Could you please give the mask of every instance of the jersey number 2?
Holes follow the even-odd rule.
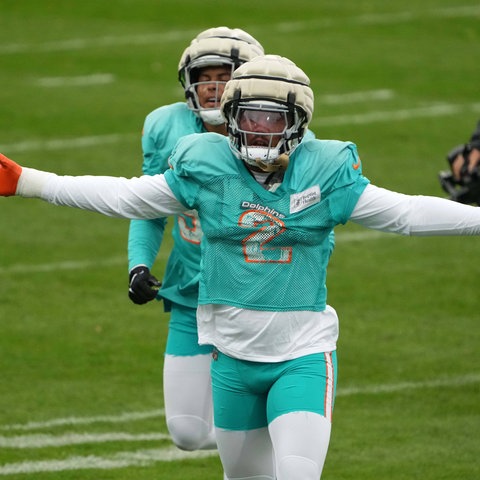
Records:
[[[292,247],[268,247],[267,244],[286,230],[283,221],[277,217],[265,212],[254,210],[247,210],[239,217],[239,226],[246,228],[253,228],[257,229],[242,240],[243,251],[246,262],[259,263],[290,263],[292,255]]]

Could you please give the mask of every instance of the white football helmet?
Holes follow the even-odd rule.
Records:
[[[258,167],[269,172],[279,168],[286,168],[288,157],[302,140],[313,114],[314,100],[308,76],[289,59],[275,55],[267,55],[257,57],[245,63],[234,72],[232,78],[226,85],[221,102],[221,111],[226,120],[232,151],[249,165]]]
[[[218,107],[210,108],[202,108],[197,94],[197,87],[202,83],[213,83],[211,82],[198,82],[200,70],[206,67],[228,65],[232,73],[239,66],[255,57],[264,53],[263,47],[256,39],[241,29],[232,29],[222,26],[203,31],[194,39],[182,54],[178,68],[179,79],[185,91],[185,95],[189,108],[193,111],[206,123],[213,125],[219,125],[225,122],[220,111],[220,100],[222,91],[219,87],[224,86],[227,82],[216,82],[216,97],[218,101]]]

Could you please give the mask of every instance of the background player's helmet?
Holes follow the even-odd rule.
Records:
[[[189,108],[195,112],[205,122],[214,125],[223,124],[224,120],[220,112],[220,107],[212,108],[202,108],[199,103],[197,92],[199,73],[200,69],[212,66],[229,66],[232,72],[243,63],[259,55],[263,55],[264,51],[260,43],[253,37],[241,29],[232,29],[222,26],[203,31],[194,39],[182,54],[178,68],[179,79],[185,91],[185,95]],[[227,82],[217,82],[217,94],[219,99],[218,91],[219,85]]]
[[[312,118],[314,103],[314,97],[308,76],[289,59],[275,55],[265,55],[254,59],[240,66],[234,73],[232,78],[226,85],[221,104],[221,110],[226,120],[232,151],[240,158],[250,165],[259,167],[264,170],[271,171],[278,162],[292,153],[302,139]],[[240,118],[252,111],[259,112],[272,112],[272,118],[284,115],[286,120],[284,130],[273,136],[271,132],[264,135],[268,139],[263,146],[247,146],[247,134],[253,133],[240,128],[239,124]],[[276,146],[271,142],[274,136],[281,138]]]

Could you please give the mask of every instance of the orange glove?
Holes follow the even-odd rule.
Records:
[[[19,178],[22,172],[22,167],[2,154],[0,154],[0,196],[10,196],[15,195]]]

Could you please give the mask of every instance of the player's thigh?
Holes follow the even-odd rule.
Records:
[[[227,430],[216,428],[216,435],[219,453],[226,476],[232,479],[239,478],[258,479],[265,480],[274,479],[275,468],[273,450],[269,433],[267,428],[263,428],[245,431]]]
[[[318,480],[321,476],[329,445],[331,430],[331,422],[323,416],[312,412],[302,411],[285,414],[278,417],[270,423],[269,430],[277,464],[277,480]]]
[[[337,370],[336,352],[310,354],[309,355],[283,363],[281,372],[279,372],[278,378],[272,386],[268,396],[267,409],[268,423],[272,422],[276,418],[287,413],[307,411],[319,414],[331,421],[335,395]]]
[[[209,424],[212,424],[212,396],[210,370],[211,354],[207,354],[188,356],[175,356],[166,354],[164,360],[163,379],[165,411],[167,418],[186,416],[201,418]]]
[[[172,303],[168,337],[164,361],[163,375],[164,395],[166,413],[168,417],[187,415],[199,417],[211,423],[212,409],[212,403],[210,369],[212,346],[198,346],[198,339],[196,321],[196,310]]]
[[[219,352],[214,352],[214,359],[212,363],[211,371],[214,412],[214,421],[215,427],[227,430],[240,431],[258,429],[267,427],[266,404],[268,389],[252,388],[258,383],[255,378],[256,374],[255,368],[251,367],[252,362],[245,362],[225,355]]]

